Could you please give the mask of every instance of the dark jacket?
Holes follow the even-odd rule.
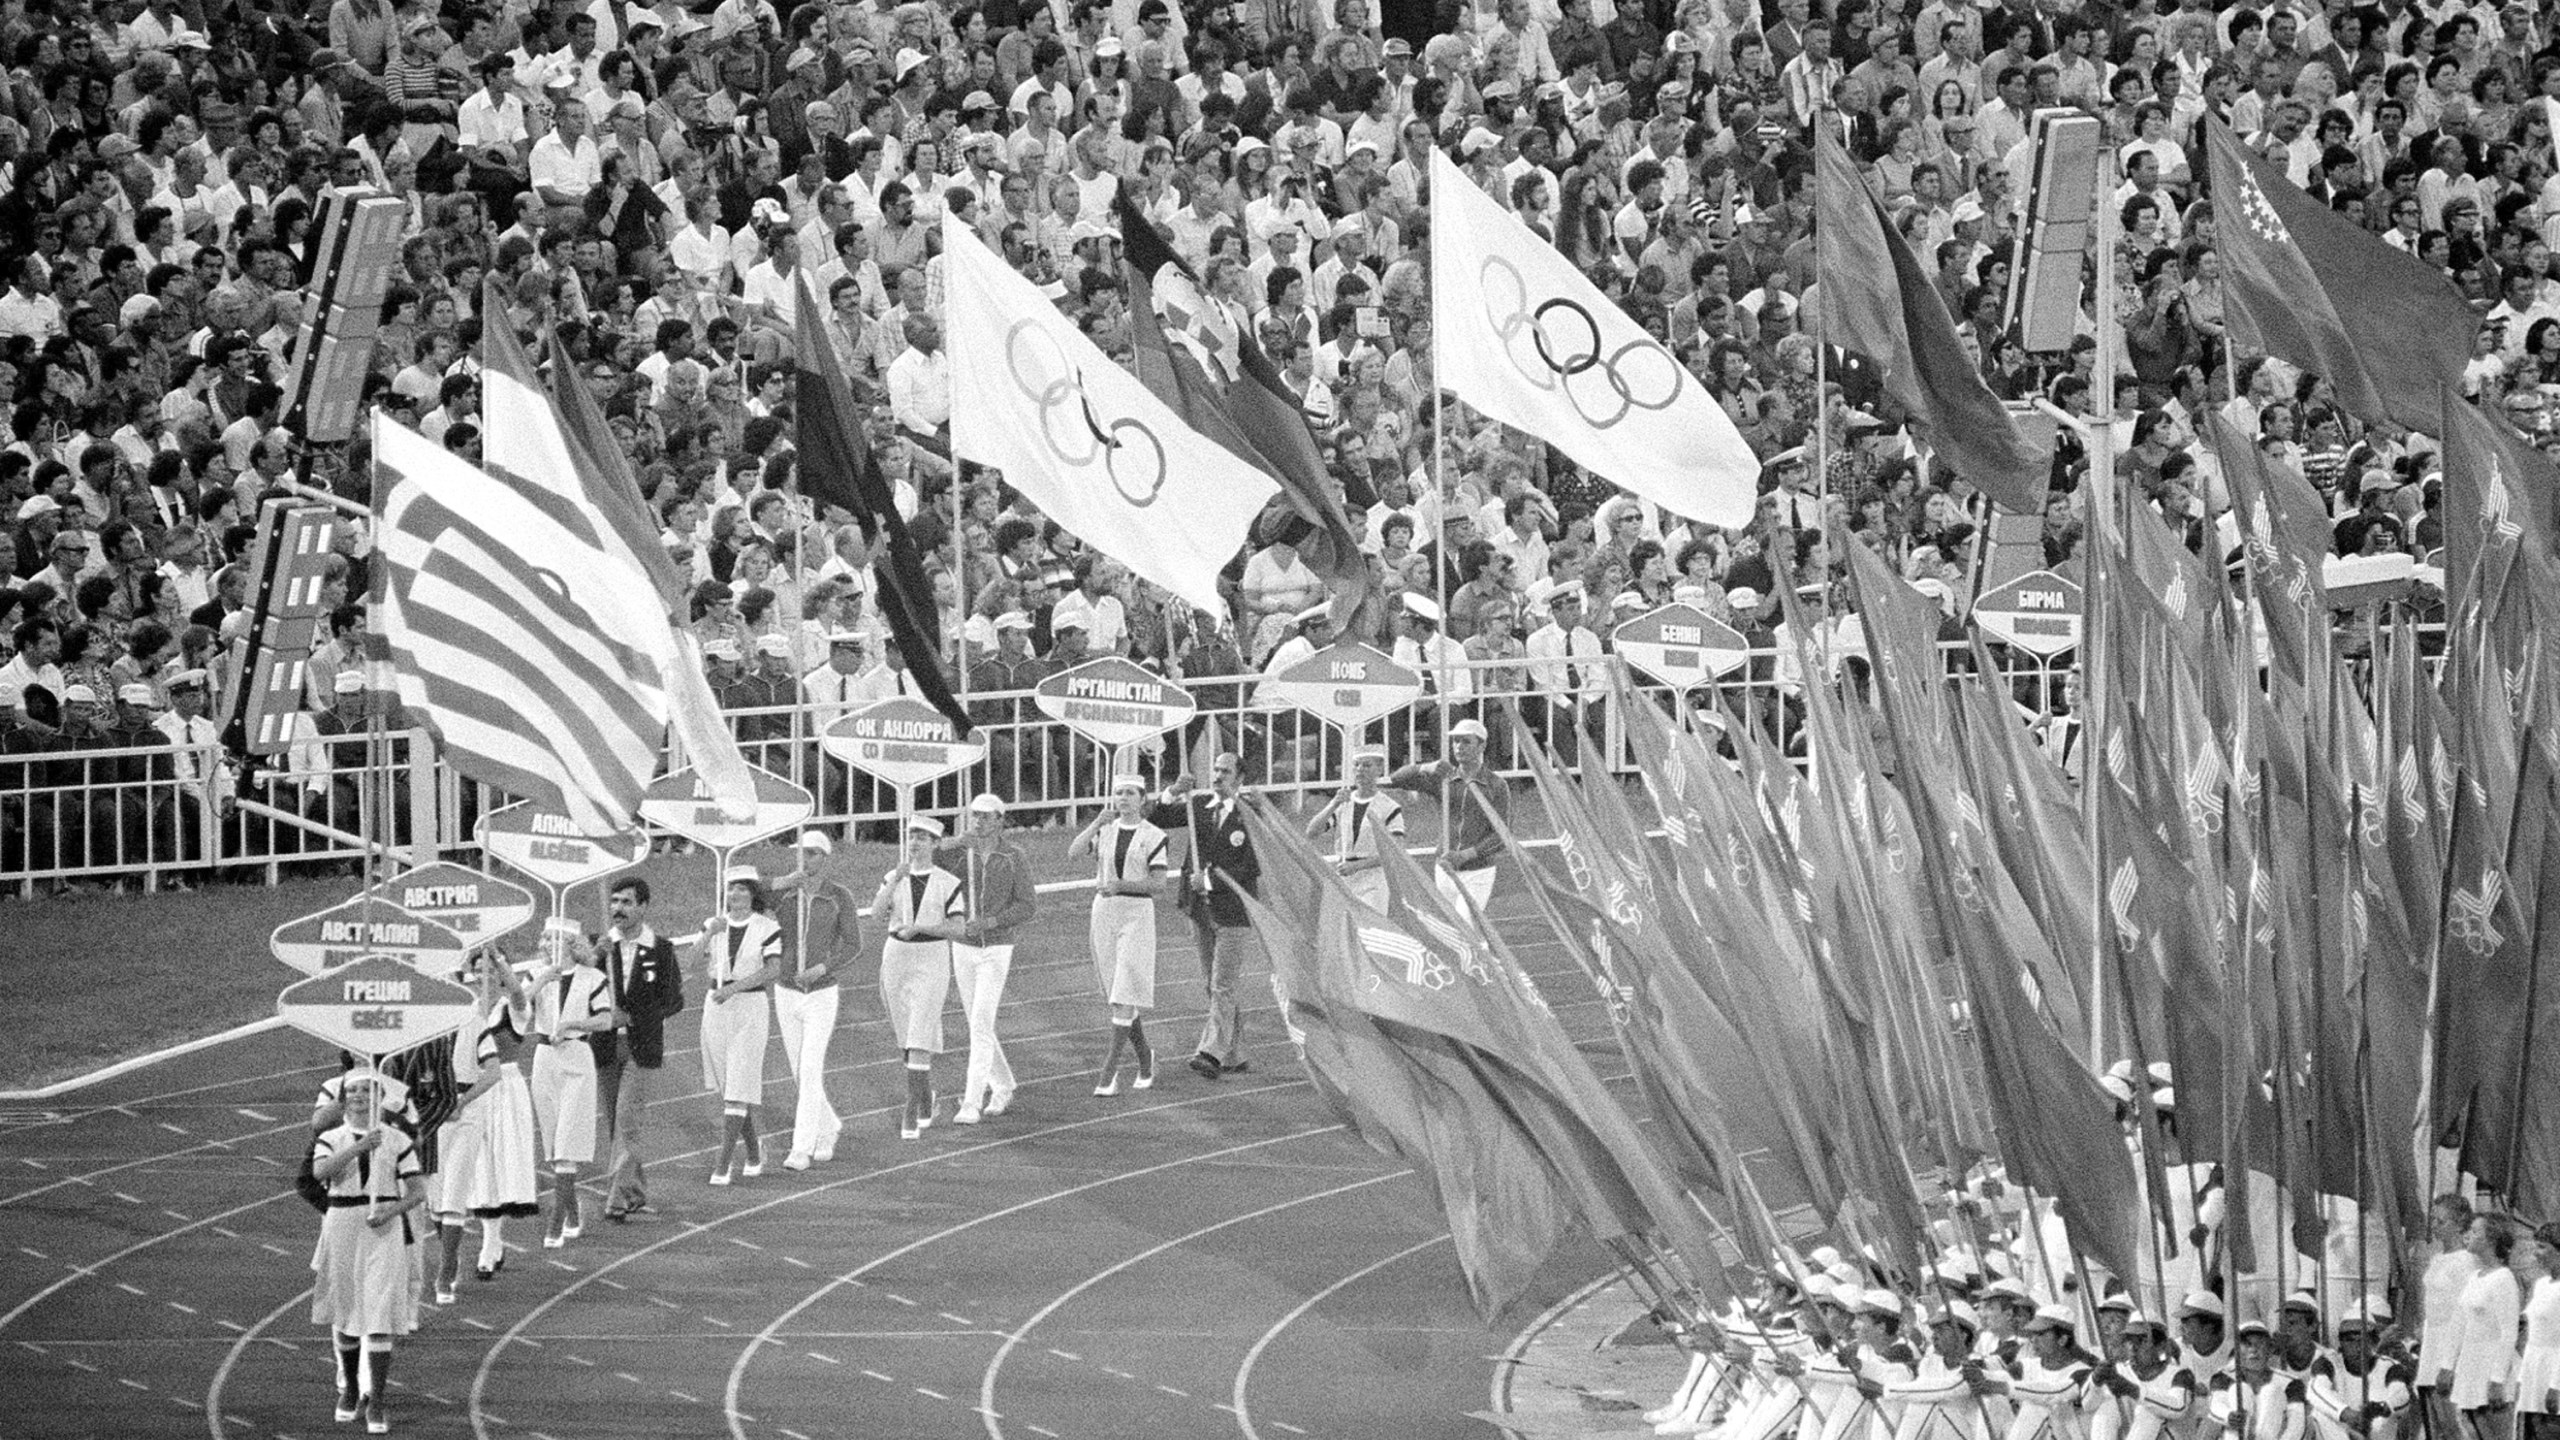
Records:
[[[966,844],[945,848],[936,855],[936,865],[961,878],[967,905],[965,927],[960,943],[981,947],[1013,944],[1016,932],[1035,915],[1038,897],[1027,857],[1019,846],[1002,838],[983,857]]]
[[[616,1060],[618,1043],[627,1033],[631,1061],[643,1069],[659,1068],[664,1058],[664,1021],[684,1008],[682,976],[671,941],[651,928],[652,943],[639,949],[626,968],[623,950],[608,934],[591,937],[608,980],[608,990],[617,1008],[630,1017],[627,1032],[601,1032],[588,1037],[596,1061],[600,1066]]]
[[[1224,801],[1211,790],[1198,790],[1186,800],[1161,799],[1150,807],[1146,818],[1168,833],[1193,839],[1186,855],[1178,903],[1187,912],[1197,913],[1205,901],[1207,920],[1222,927],[1241,927],[1251,923],[1241,896],[1258,894],[1259,862],[1246,827],[1240,799],[1221,822],[1217,815]],[[1204,896],[1199,878],[1205,862],[1211,880]]]

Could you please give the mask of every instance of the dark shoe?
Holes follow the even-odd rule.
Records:
[[[1223,1073],[1232,1074],[1239,1074],[1248,1072],[1251,1068],[1251,1062],[1240,1059],[1234,1061],[1224,1062],[1222,1066]]]
[[[1196,1053],[1187,1060],[1188,1067],[1203,1078],[1213,1080],[1218,1079],[1223,1071],[1220,1063],[1213,1057],[1200,1053]]]
[[[628,1212],[618,1207],[608,1207],[604,1212],[606,1220],[610,1223],[618,1225],[627,1223]]]
[[[503,1269],[506,1258],[502,1255],[494,1264],[476,1267],[475,1272],[478,1279],[482,1281],[493,1281]]]

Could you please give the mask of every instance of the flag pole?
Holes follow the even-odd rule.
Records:
[[[2116,345],[2119,338],[2115,300],[2117,216],[2104,200],[2096,208],[2095,319],[2097,394],[2092,397],[2091,420],[2084,433],[2089,447],[2089,485],[2083,509],[2100,514],[2098,507],[2113,505],[2115,487],[2113,437]],[[2101,618],[2112,614],[2113,555],[2103,569],[2088,567],[2087,615],[2083,640],[2081,699],[2088,711],[2082,726],[2089,754],[2103,759],[2106,753],[2104,723],[2114,707],[2107,690],[2116,680]],[[2103,923],[2091,926],[2090,987],[2087,995],[2089,1064],[2094,1073],[2105,1071],[2106,945]],[[2092,862],[2092,914],[2104,920],[2107,878],[2101,849],[2103,832],[2098,813],[2102,792],[2091,767],[2084,765],[2082,818]],[[2107,509],[2104,529],[2089,527],[2103,546],[2123,540],[2120,514]],[[2109,153],[2101,146],[2096,177],[2100,196],[2112,194]]]
[[[1451,497],[1446,478],[1445,414],[1449,396],[1440,387],[1435,366],[1433,377],[1432,438],[1434,506],[1433,582],[1439,617],[1434,627],[1436,637],[1446,640],[1448,605],[1445,582],[1449,563],[1447,521]],[[1454,805],[1451,773],[1447,676],[1443,673],[1431,687],[1436,697],[1436,726],[1442,771],[1439,787],[1439,871],[1446,874],[1453,888],[1464,889],[1449,861]],[[1417,647],[1425,676],[1432,674],[1434,657],[1427,646]],[[1345,747],[1358,743],[1355,736],[1345,727]],[[1433,276],[1430,284],[1442,283],[1440,276]]]

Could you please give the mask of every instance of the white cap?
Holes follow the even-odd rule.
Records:
[[[897,51],[894,60],[893,71],[896,78],[902,81],[916,68],[927,63],[928,57],[922,52],[911,47],[905,47]]]
[[[770,656],[788,656],[792,653],[789,638],[777,633],[761,635],[756,639],[756,650],[759,655]]]
[[[337,673],[332,681],[332,693],[337,695],[360,694],[365,690],[364,678],[360,671],[352,670],[345,670]]]
[[[939,838],[945,833],[941,822],[929,816],[919,814],[911,817],[904,828],[909,834],[920,833]]]
[[[166,684],[170,690],[202,688],[209,684],[209,676],[206,670],[200,667],[182,670],[168,677]]]
[[[1902,1298],[1896,1292],[1880,1288],[1872,1288],[1864,1291],[1860,1297],[1858,1308],[1873,1314],[1899,1316],[1904,1312]]]
[[[723,637],[706,642],[703,646],[703,652],[707,657],[732,661],[743,660],[743,650],[737,641]]]
[[[724,878],[724,885],[747,884],[761,885],[763,878],[758,868],[752,865],[741,864],[730,867]]]
[[[1586,602],[1587,594],[1584,584],[1579,580],[1569,580],[1555,586],[1545,598],[1549,606],[1568,602],[1578,604]]]
[[[972,798],[967,807],[970,812],[975,813],[1002,815],[1006,812],[1006,806],[999,796],[982,792]]]
[[[1468,718],[1460,720],[1451,726],[1449,733],[1450,739],[1471,738],[1480,741],[1489,739],[1486,727],[1478,719]]]
[[[125,704],[142,705],[157,705],[159,700],[158,693],[147,683],[135,682],[123,685],[117,692],[118,699]]]
[[[2177,1317],[2202,1316],[2220,1319],[2227,1317],[2227,1308],[2221,1296],[2209,1291],[2198,1290],[2189,1293],[2182,1299],[2175,1313]]]
[[[819,854],[832,854],[835,848],[833,840],[822,831],[813,829],[801,831],[798,843],[801,851]]]
[[[2076,1317],[2069,1307],[2058,1304],[2050,1304],[2038,1308],[2031,1319],[2024,1328],[2031,1331],[2038,1329],[2058,1329],[2068,1332],[2076,1332]]]
[[[1368,761],[1387,762],[1389,757],[1387,749],[1380,746],[1363,746],[1352,751],[1349,758],[1354,765]]]
[[[1125,772],[1113,776],[1112,789],[1114,794],[1124,791],[1144,792],[1147,788],[1145,778],[1137,773]]]
[[[30,497],[22,503],[17,512],[17,518],[24,520],[60,511],[63,507],[48,494],[38,494]]]
[[[1414,592],[1406,592],[1402,597],[1402,603],[1408,613],[1418,618],[1438,624],[1443,618],[1442,608],[1432,599]]]
[[[1016,610],[1001,612],[992,622],[994,627],[999,630],[1016,630],[1028,632],[1034,629],[1034,623],[1026,613]]]

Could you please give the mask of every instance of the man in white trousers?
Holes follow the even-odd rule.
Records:
[[[996,1032],[997,1015],[1014,952],[1015,935],[1036,913],[1036,894],[1027,855],[1005,837],[1005,803],[993,794],[979,794],[969,802],[964,843],[937,856],[938,866],[962,878],[966,921],[951,947],[954,984],[968,1018],[969,1044],[964,1085],[954,1123],[972,1124],[1007,1111],[1015,1092],[1015,1078]]]
[[[784,1168],[798,1172],[832,1159],[843,1125],[825,1090],[826,1057],[839,1016],[842,972],[860,955],[858,902],[849,889],[819,868],[835,851],[831,838],[815,829],[801,833],[798,868],[773,882],[783,928],[784,973],[773,985],[775,1020],[797,1088],[793,1135]]]

